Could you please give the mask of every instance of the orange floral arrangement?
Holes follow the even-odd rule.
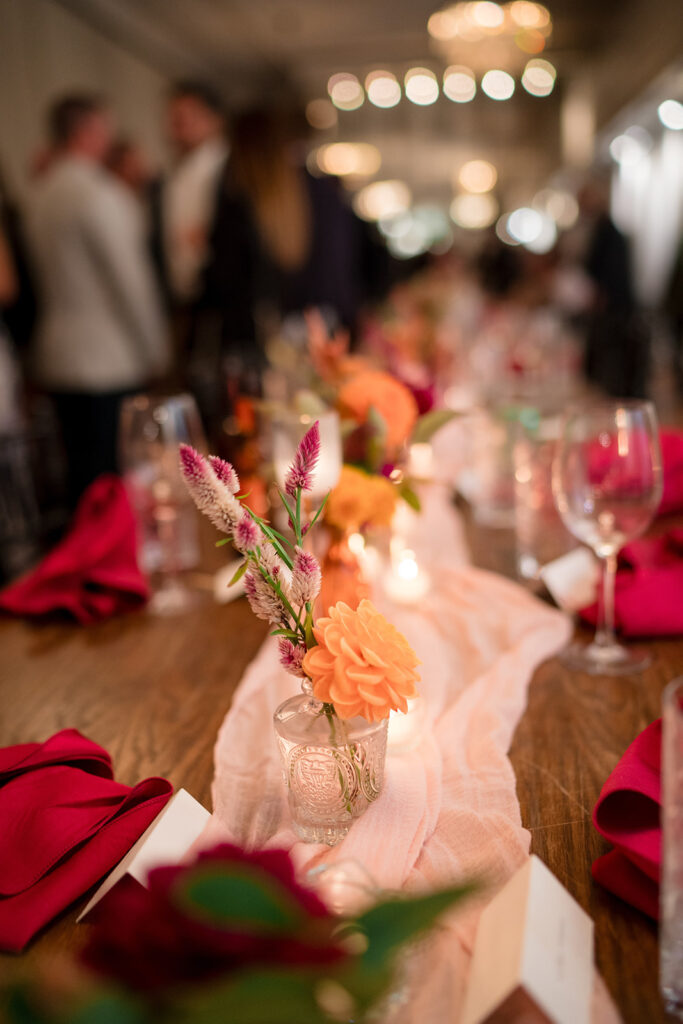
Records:
[[[342,530],[357,530],[364,526],[389,526],[395,510],[397,495],[396,489],[386,477],[370,474],[354,466],[344,465],[338,483],[331,492],[325,510],[325,519],[328,524]]]
[[[375,409],[386,425],[386,447],[389,452],[395,452],[407,441],[411,434],[418,418],[418,409],[416,401],[408,388],[389,374],[379,370],[365,369],[351,377],[342,384],[338,394],[338,405],[342,413],[348,416],[361,426],[367,422],[371,409]]]
[[[407,711],[409,698],[417,696],[415,684],[420,678],[416,670],[418,659],[403,635],[380,614],[370,600],[364,599],[355,611],[341,601],[330,609],[329,616],[318,619],[313,630],[318,645],[308,650],[301,666],[312,682],[314,696],[323,703],[332,704],[337,715],[344,720],[360,715],[369,721],[377,722],[389,717],[391,710]]]

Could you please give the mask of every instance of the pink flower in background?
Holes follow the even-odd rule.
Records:
[[[217,528],[223,532],[231,534],[242,513],[241,506],[224,482],[219,479],[211,465],[202,455],[189,445],[180,444],[180,466],[187,486],[199,510],[204,513]]]
[[[321,573],[320,566],[315,556],[298,547],[294,556],[290,589],[291,600],[294,606],[298,607],[316,598],[320,590],[321,584]]]
[[[210,465],[219,480],[226,485],[229,491],[233,494],[237,494],[240,485],[238,476],[232,465],[228,462],[216,456],[210,455],[208,459]]]
[[[278,642],[279,650],[279,659],[282,666],[291,674],[298,677],[303,677],[305,674],[302,667],[303,659],[306,653],[305,648],[296,646],[287,638],[281,637]]]
[[[233,539],[234,546],[242,553],[250,552],[255,550],[259,544],[260,538],[260,531],[248,513],[245,512],[235,527]]]
[[[307,491],[312,490],[312,478],[320,453],[320,446],[319,424],[317,420],[300,441],[292,464],[285,479],[285,492],[292,497],[296,497],[297,488]]]

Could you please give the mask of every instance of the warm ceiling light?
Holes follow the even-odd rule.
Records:
[[[475,24],[482,28],[490,30],[502,27],[504,22],[504,13],[500,5],[490,0],[480,0],[480,2],[472,3],[468,5],[468,15]]]
[[[406,97],[417,105],[425,106],[432,104],[437,100],[439,93],[439,86],[435,75],[431,70],[424,68],[413,68],[406,73],[404,83]]]
[[[467,191],[473,193],[487,193],[495,186],[497,179],[497,172],[495,167],[490,163],[484,160],[473,160],[464,164],[460,170],[458,177],[459,184]]]
[[[469,68],[455,65],[447,68],[443,77],[443,92],[453,102],[464,103],[471,101],[476,93],[476,84],[474,74]]]
[[[534,28],[539,29],[548,27],[550,24],[550,15],[548,10],[543,5],[525,0],[515,0],[509,7],[510,15],[513,21],[522,28]]]
[[[367,75],[365,82],[365,88],[369,101],[379,108],[391,108],[399,103],[401,96],[401,87],[395,76],[390,72],[377,70]]]
[[[647,131],[639,126],[632,126],[621,135],[614,138],[610,144],[609,149],[612,158],[621,165],[627,166],[636,164],[648,153],[652,146],[652,138]]]
[[[437,40],[444,41],[454,38],[458,32],[458,17],[453,9],[447,9],[442,11],[438,11],[432,14],[428,20],[427,28],[430,35]]]
[[[317,164],[320,170],[328,174],[338,176],[370,176],[378,171],[381,165],[381,154],[375,146],[367,143],[359,143],[345,142],[326,145],[319,148],[316,155]]]
[[[508,232],[514,240],[524,245],[532,243],[540,236],[544,225],[544,217],[539,211],[529,207],[521,207],[511,212],[507,219],[506,226]]]
[[[528,93],[534,96],[541,97],[549,95],[553,90],[557,73],[553,65],[548,61],[541,59],[532,59],[527,64],[522,75],[522,85]]]
[[[486,72],[481,81],[481,88],[490,98],[500,101],[508,99],[514,94],[515,84],[513,77],[503,70],[496,69]]]
[[[683,130],[683,104],[673,99],[669,99],[662,102],[658,108],[658,116],[661,123],[666,127],[672,130]]]
[[[450,214],[454,222],[465,229],[482,229],[492,224],[498,213],[498,204],[494,196],[488,193],[479,195],[464,193],[455,197],[450,206]]]
[[[335,126],[337,122],[337,113],[332,103],[326,99],[314,99],[307,104],[305,112],[308,123],[314,128],[320,130],[325,130]]]
[[[541,53],[544,49],[546,44],[546,38],[538,29],[521,29],[515,36],[515,42],[518,48],[526,53],[533,54]]]
[[[364,103],[364,94],[361,84],[355,75],[348,73],[339,73],[330,77],[327,88],[333,104],[339,109],[348,111],[356,109]]]
[[[404,182],[397,180],[386,180],[371,183],[357,193],[354,199],[353,205],[356,213],[365,220],[375,221],[381,218],[395,217],[404,212],[410,207],[411,195],[409,188]]]

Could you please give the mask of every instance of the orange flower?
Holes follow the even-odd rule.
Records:
[[[343,530],[356,530],[364,525],[377,526],[388,526],[392,519],[396,502],[396,489],[384,476],[371,475],[353,466],[344,465],[337,484],[330,494],[325,510],[325,519],[331,525]]]
[[[376,370],[363,370],[340,387],[338,398],[340,409],[359,424],[366,423],[370,408],[374,407],[382,417],[387,426],[387,449],[392,451],[400,447],[409,437],[417,419],[418,409],[413,395],[404,385],[387,373]]]
[[[345,719],[361,716],[370,721],[379,721],[389,717],[391,710],[407,711],[407,699],[416,696],[415,682],[420,678],[415,669],[419,661],[403,635],[381,615],[369,600],[363,599],[355,612],[341,601],[330,609],[329,617],[318,619],[313,632],[319,645],[307,651],[303,661],[303,669],[312,680],[314,697],[323,702],[332,704],[340,718]]]

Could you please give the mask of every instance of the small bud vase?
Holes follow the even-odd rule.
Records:
[[[283,770],[294,831],[301,840],[334,846],[344,838],[353,823],[379,795],[383,783],[388,720],[372,723],[360,717],[344,720],[338,717],[330,704],[325,704],[312,697],[310,680],[302,683],[302,693],[283,702],[274,713],[274,724],[283,763]]]

